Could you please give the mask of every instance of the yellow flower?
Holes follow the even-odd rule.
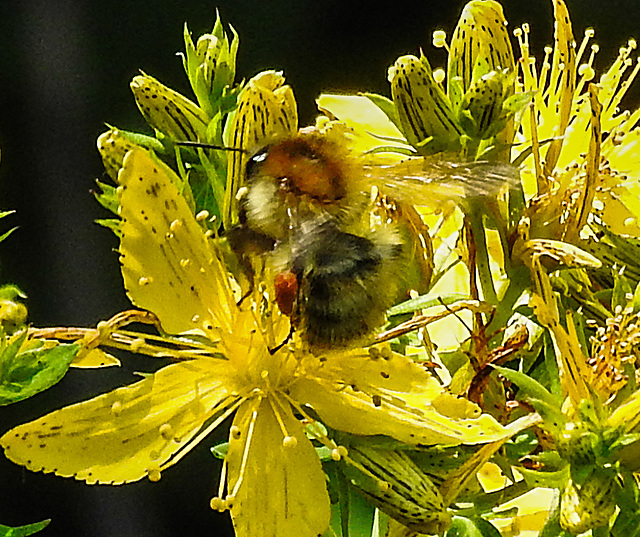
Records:
[[[133,303],[156,314],[166,334],[182,334],[180,341],[186,346],[199,341],[199,353],[178,360],[136,383],[62,409],[9,431],[0,441],[10,459],[33,470],[71,476],[89,483],[125,483],[147,477],[155,481],[225,420],[234,414],[220,492],[211,507],[230,510],[238,535],[316,536],[328,528],[330,509],[324,474],[310,438],[319,440],[332,449],[336,459],[347,455],[347,450],[336,445],[322,433],[315,415],[328,427],[359,435],[386,435],[410,445],[482,443],[505,439],[511,433],[470,402],[452,397],[418,364],[387,349],[357,350],[314,356],[291,344],[273,351],[288,336],[289,322],[269,301],[265,289],[237,304],[236,286],[223,265],[220,244],[206,235],[178,190],[179,177],[143,149],[133,148],[125,158],[119,182],[122,239],[120,249],[124,284]]]
[[[619,55],[611,67],[597,81],[593,63],[599,46],[589,44],[595,33],[593,29],[586,30],[582,42],[576,50],[569,13],[563,0],[554,0],[555,31],[553,47],[546,47],[542,65],[538,67],[529,49],[528,24],[516,30],[521,52],[521,90],[534,92],[533,109],[523,115],[516,140],[530,148],[533,154],[525,160],[522,174],[525,190],[529,196],[537,195],[545,198],[538,206],[540,226],[532,217],[532,236],[554,235],[558,238],[575,239],[592,211],[617,233],[640,236],[640,229],[637,220],[640,215],[639,188],[637,178],[640,174],[638,136],[635,127],[640,116],[640,112],[619,111],[619,104],[640,69],[640,64],[632,65],[631,55],[637,44],[632,40],[620,50]],[[513,153],[514,159],[522,150],[522,146],[515,146]],[[550,225],[553,220],[562,224]],[[552,191],[553,196],[544,197]]]

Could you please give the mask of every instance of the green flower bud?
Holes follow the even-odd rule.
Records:
[[[462,130],[457,123],[448,98],[434,79],[430,65],[424,56],[419,58],[410,55],[399,58],[389,70],[389,80],[391,84],[391,92],[401,129],[408,142],[421,154],[429,154],[445,150],[452,150],[460,148],[460,137]]]
[[[448,64],[448,95],[455,107],[461,97],[470,90],[474,82],[479,80],[483,76],[493,71],[504,71],[513,72],[515,68],[514,54],[506,27],[507,23],[504,17],[501,5],[493,0],[472,0],[464,8],[451,40]],[[508,95],[514,92],[512,88]]]
[[[595,433],[590,431],[583,422],[569,422],[560,433],[556,441],[556,447],[561,457],[570,463],[574,467],[581,467],[595,463],[597,454],[601,451],[601,444],[599,436]]]
[[[137,105],[145,119],[153,128],[174,141],[206,141],[206,131],[209,120],[205,112],[189,99],[165,86],[151,76],[144,75],[135,76],[130,85],[135,97]]]
[[[615,492],[617,486],[615,476],[603,469],[595,469],[584,481],[580,486],[571,479],[561,495],[560,516],[560,523],[562,528],[574,534],[579,534],[591,529],[602,527],[608,524],[616,509]]]
[[[184,67],[195,95],[199,104],[210,118],[220,111],[229,111],[234,105],[238,89],[232,91],[236,69],[236,58],[239,42],[238,34],[230,27],[233,37],[231,44],[224,31],[218,13],[212,33],[201,35],[195,45],[185,24],[184,33],[186,55],[183,58]]]
[[[25,305],[20,302],[6,298],[0,298],[0,324],[3,330],[7,334],[12,334],[25,325],[27,318],[27,309]]]
[[[441,534],[451,525],[451,517],[447,510],[440,492],[426,474],[405,454],[399,451],[371,448],[364,446],[350,446],[348,459],[343,468],[344,473],[358,491],[374,505],[391,517],[416,532],[430,534]]]
[[[465,131],[469,136],[479,140],[488,138],[498,133],[505,125],[506,118],[503,112],[503,106],[508,89],[505,83],[506,77],[501,73],[492,71],[472,83],[471,87],[464,96],[461,105],[459,120]]]

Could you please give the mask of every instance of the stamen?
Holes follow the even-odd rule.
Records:
[[[331,451],[331,459],[337,462],[348,456],[348,450],[345,446],[339,445],[338,445],[333,449]]]
[[[238,474],[238,478],[230,495],[235,498],[244,478],[253,433],[257,419],[258,413],[256,409],[262,402],[262,397],[258,397],[254,410],[251,413],[251,417],[245,441],[240,468]]]
[[[206,210],[202,210],[196,214],[196,219],[198,222],[202,222],[208,219],[209,217],[209,212]]]
[[[450,51],[449,47],[446,41],[446,32],[442,30],[437,30],[433,32],[433,36],[432,43],[435,48],[445,48],[449,53]]]
[[[579,65],[583,54],[586,49],[588,42],[593,38],[595,34],[595,30],[593,28],[589,28],[585,30],[584,36],[576,55],[576,65]]]
[[[224,512],[226,509],[226,507],[223,500],[219,497],[215,497],[210,500],[210,508],[213,510],[220,512]]]
[[[148,476],[147,474],[148,479],[152,482],[158,482],[161,478],[161,474],[160,470],[156,467],[154,468],[149,468],[147,471]]]
[[[222,414],[178,451],[167,461],[160,467],[160,470],[164,470],[175,464],[187,454],[198,444],[232,414],[236,411],[239,406],[247,399],[243,398],[240,398],[228,407]],[[212,409],[209,413],[209,415],[215,415],[223,405],[223,402]]]
[[[538,195],[546,193],[549,191],[549,185],[543,176],[540,149],[538,137],[538,124],[536,112],[534,105],[531,103],[530,108],[531,136],[532,146],[532,153],[536,177]]]
[[[275,417],[281,430],[283,437],[283,445],[290,447],[295,447],[297,444],[297,439],[289,434],[287,430],[279,410],[276,406],[277,397],[273,396],[268,398],[267,399],[273,411]]]
[[[222,498],[224,498],[224,494],[227,482],[226,478],[227,474],[228,464],[226,458],[223,461],[223,463],[219,479],[218,490],[218,497],[211,500],[212,508],[218,510],[224,510],[224,504]],[[214,500],[218,500],[215,505],[218,507],[214,507],[213,504]]]
[[[333,460],[338,460],[346,455],[347,451],[344,446],[340,446],[327,436],[321,425],[308,415],[304,410],[301,405],[292,399],[285,393],[280,393],[298,413],[302,415],[301,423],[305,426],[307,433],[330,450],[333,458],[335,454],[339,458]],[[283,404],[280,400],[279,404]]]

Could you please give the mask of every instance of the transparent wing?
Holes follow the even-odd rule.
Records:
[[[445,201],[487,195],[495,195],[505,186],[513,187],[519,184],[520,179],[519,168],[510,164],[485,161],[463,162],[465,163],[443,160],[431,160],[423,158],[411,158],[401,162],[387,165],[365,165],[363,178],[368,184],[377,186],[382,193],[396,199],[406,201],[414,205],[432,206]]]

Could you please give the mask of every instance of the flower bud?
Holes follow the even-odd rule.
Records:
[[[562,494],[560,508],[560,524],[562,528],[574,534],[580,534],[591,529],[599,528],[607,525],[614,514],[616,509],[615,495],[616,483],[614,476],[602,469],[598,468],[585,478],[583,485],[578,485],[571,479]]]
[[[473,0],[465,6],[451,39],[448,66],[448,94],[455,106],[460,97],[469,91],[473,83],[492,71],[504,71],[513,72],[515,68],[514,56],[501,5],[493,0]],[[460,87],[455,89],[451,84],[456,84]],[[513,88],[509,93],[513,93]]]
[[[225,146],[246,150],[245,152],[233,151],[228,154],[227,184],[225,194],[225,209],[223,215],[223,221],[226,228],[235,222],[237,217],[237,199],[236,195],[244,180],[246,164],[252,152],[277,138],[294,134],[297,130],[298,121],[296,101],[291,87],[285,84],[285,79],[280,72],[264,71],[252,78],[240,94],[237,109],[227,124],[225,135]]]
[[[434,79],[431,68],[425,57],[419,58],[409,55],[398,58],[389,71],[392,98],[396,109],[401,129],[408,142],[422,154],[427,154],[459,148],[462,131],[456,121],[448,99]]]
[[[230,109],[235,101],[237,91],[231,89],[234,82],[236,67],[236,56],[239,43],[238,35],[231,26],[233,37],[231,44],[224,30],[218,14],[212,33],[200,36],[195,45],[186,26],[184,30],[184,37],[186,54],[183,58],[184,67],[195,95],[199,104],[209,117],[213,117],[220,110]],[[227,95],[231,98],[228,103],[223,101]]]
[[[399,451],[371,448],[359,445],[349,447],[349,460],[343,467],[343,471],[354,487],[374,505],[391,517],[414,531],[429,534],[440,534],[450,527],[451,517],[447,510],[442,497],[438,489],[424,472],[405,454]]]
[[[464,96],[461,104],[459,121],[468,136],[481,140],[496,134],[500,126],[504,127],[504,121],[499,121],[506,118],[503,114],[503,106],[505,99],[505,94],[508,90],[505,86],[505,77],[500,73],[493,71],[473,82],[469,90]]]
[[[144,75],[135,76],[130,85],[139,108],[146,121],[155,129],[174,141],[206,141],[206,130],[209,120],[205,112],[189,99],[165,86],[151,76]]]

